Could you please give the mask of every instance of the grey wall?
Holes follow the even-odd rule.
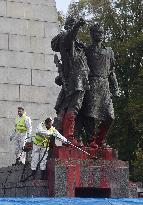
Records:
[[[33,130],[38,122],[48,116],[55,116],[54,107],[59,88],[55,86],[54,79],[57,74],[57,70],[53,62],[53,52],[50,47],[50,41],[59,31],[55,1],[56,0],[0,0],[0,167],[10,165],[14,160],[14,145],[9,140],[9,136],[14,126],[14,120],[17,113],[17,106],[21,105],[25,106],[26,111],[33,121]]]

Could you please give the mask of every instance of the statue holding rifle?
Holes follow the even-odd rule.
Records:
[[[62,134],[68,139],[72,141],[74,144],[78,144],[74,135],[75,120],[78,113],[81,108],[85,92],[85,91],[89,89],[89,84],[88,79],[89,69],[87,65],[87,60],[83,48],[83,44],[76,39],[77,34],[79,30],[86,22],[81,18],[77,23],[72,17],[68,17],[65,23],[65,30],[57,36],[52,40],[52,50],[60,52],[61,56],[61,62],[56,58],[56,64],[59,69],[59,77],[56,78],[56,82],[58,85],[62,85],[62,89],[60,93],[55,107],[57,114],[60,119],[61,129]]]

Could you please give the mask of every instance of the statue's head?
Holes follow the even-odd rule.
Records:
[[[102,41],[103,37],[103,32],[104,34],[103,29],[100,25],[101,24],[97,23],[95,24],[94,25],[90,27],[90,33],[92,40],[98,42]]]
[[[66,19],[64,29],[66,30],[70,30],[73,26],[75,24],[75,20],[72,16],[68,16]]]

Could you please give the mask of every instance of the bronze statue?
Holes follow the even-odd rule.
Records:
[[[114,110],[112,100],[112,96],[116,96],[119,95],[119,91],[114,66],[114,62],[115,62],[113,50],[109,47],[105,47],[102,42],[103,34],[103,30],[98,23],[90,27],[90,33],[92,44],[87,47],[76,39],[77,33],[80,27],[84,25],[85,21],[81,19],[77,22],[70,16],[65,23],[65,31],[56,36],[52,41],[52,46],[53,50],[60,52],[61,56],[61,60],[60,61],[56,55],[55,58],[55,63],[58,68],[59,76],[55,80],[56,83],[62,87],[60,94],[59,94],[55,108],[57,112],[58,116],[60,120],[60,129],[63,135],[67,138],[76,142],[75,137],[80,136],[82,132],[83,127],[86,133],[89,145],[92,146],[97,147],[97,146],[101,147],[103,144],[108,131],[112,124],[114,119]],[[96,126],[99,122],[98,132],[96,132]]]
[[[61,62],[56,58],[56,65],[59,69],[59,77],[56,78],[56,83],[62,85],[62,89],[58,97],[57,102],[55,108],[57,112],[58,117],[60,120],[60,130],[65,137],[70,140],[75,144],[77,144],[74,134],[75,122],[76,117],[78,113],[81,108],[85,92],[85,91],[89,89],[89,84],[88,79],[89,69],[87,64],[87,60],[82,45],[82,43],[77,40],[76,37],[79,30],[86,22],[81,18],[77,23],[72,17],[68,17],[65,23],[65,31],[62,32],[51,41],[52,49],[60,52],[61,56]]]
[[[112,96],[118,96],[119,92],[118,85],[115,73],[114,62],[115,62],[113,50],[109,47],[105,47],[102,42],[103,34],[103,30],[98,23],[90,28],[90,33],[92,44],[87,47],[86,51],[87,61],[90,71],[89,76],[90,90],[86,91],[86,92],[82,108],[82,119],[84,119],[84,124],[86,125],[85,129],[88,136],[88,140],[92,147],[92,142],[96,139],[96,144],[100,147],[103,145],[105,138],[110,127],[113,122],[114,118],[114,110],[112,100]],[[95,134],[95,128],[97,123],[100,123],[98,128],[98,132]]]

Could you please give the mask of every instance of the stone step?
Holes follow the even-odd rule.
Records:
[[[44,197],[48,196],[48,182],[47,180],[32,180],[31,174],[32,172],[30,168],[30,164],[29,163],[25,165],[22,164],[13,166],[11,166],[3,168],[0,169],[0,197],[36,197],[41,196],[39,197]],[[40,177],[40,170],[37,170],[37,172],[35,176],[36,179],[39,179]]]
[[[20,165],[5,167],[7,168],[1,168],[0,171],[0,185],[4,185],[10,183],[18,183],[22,181],[23,181],[27,180],[26,181],[31,179],[33,177],[30,177],[32,172],[30,166],[30,164],[25,164],[27,165],[20,164]],[[36,179],[40,179],[41,175],[40,170],[37,170],[36,176],[35,177]]]
[[[15,183],[7,183],[0,186],[0,197],[47,197],[48,195],[48,181],[46,180],[30,180],[30,181]]]
[[[22,165],[10,166],[5,168],[1,168],[0,171],[0,184],[10,183],[15,182],[15,183],[20,181],[23,176],[26,177],[30,171],[29,166],[25,165],[25,166],[21,164]]]

